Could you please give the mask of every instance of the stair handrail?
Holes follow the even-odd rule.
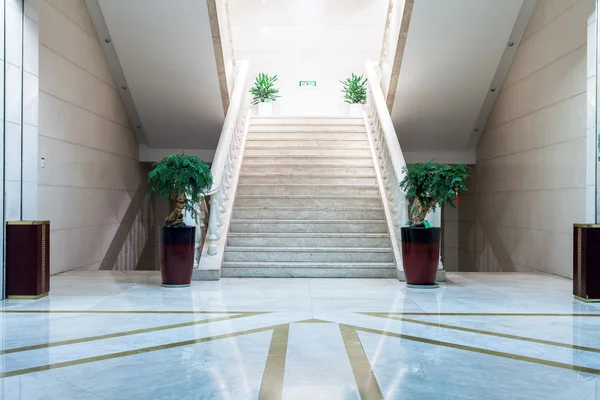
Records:
[[[381,79],[377,72],[375,63],[369,61],[365,63],[367,79],[367,101],[365,109],[369,122],[377,159],[384,183],[387,198],[393,218],[397,239],[401,237],[400,228],[408,219],[407,201],[405,191],[398,186],[405,176],[403,169],[406,164],[396,132],[380,84]]]
[[[228,208],[228,201],[234,197],[230,193],[235,165],[239,159],[242,151],[242,142],[248,123],[248,103],[246,99],[246,83],[249,65],[247,61],[243,61],[236,64],[237,72],[229,105],[211,168],[213,179],[213,186],[210,192],[211,196],[208,229],[209,234],[207,238],[208,244],[207,255],[212,256],[217,255],[218,243],[222,235],[220,231],[223,224],[223,215]]]

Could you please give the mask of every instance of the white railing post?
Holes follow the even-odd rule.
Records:
[[[217,215],[219,212],[219,207],[217,198],[216,194],[211,197],[211,201],[209,215],[209,234],[207,240],[209,244],[207,254],[213,256],[216,254],[217,249],[216,245],[218,240],[220,239],[219,234],[218,228]]]

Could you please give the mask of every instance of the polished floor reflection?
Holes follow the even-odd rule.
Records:
[[[188,289],[162,289],[158,273],[82,272],[63,273],[51,279],[52,295],[36,301],[8,300],[0,303],[0,399],[238,399],[600,399],[600,305],[580,303],[571,298],[571,281],[547,275],[515,274],[448,274],[449,281],[436,290],[414,290],[395,280],[293,279],[224,279],[218,282],[196,282]]]

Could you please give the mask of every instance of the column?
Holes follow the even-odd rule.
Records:
[[[38,193],[38,77],[39,41],[37,11],[33,0],[0,0],[0,131],[3,139],[0,143],[0,175],[2,186],[0,196],[3,206],[0,215],[2,226],[0,230],[0,242],[2,246],[0,263],[1,267],[0,280],[0,299],[4,298],[4,229],[6,221],[37,219]]]

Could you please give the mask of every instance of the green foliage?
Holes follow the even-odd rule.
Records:
[[[352,72],[352,76],[343,81],[339,81],[343,86],[342,92],[344,93],[344,102],[352,104],[365,104],[367,99],[367,93],[366,86],[367,80],[365,77],[356,75]]]
[[[403,168],[405,176],[399,186],[406,192],[406,197],[410,204],[410,211],[413,226],[418,225],[430,209],[434,211],[437,206],[442,206],[446,203],[454,208],[457,193],[462,190],[467,190],[465,180],[470,176],[471,168],[464,164],[457,164],[453,165],[441,164],[430,161],[425,163],[408,165]],[[413,209],[416,203],[419,209]]]
[[[256,105],[262,102],[270,102],[275,100],[281,96],[278,95],[279,91],[275,86],[275,83],[278,79],[277,75],[271,76],[260,72],[256,78],[254,86],[250,90],[250,92],[253,96],[252,104]]]
[[[160,196],[173,200],[183,193],[186,197],[184,209],[190,212],[192,217],[196,218],[196,212],[194,206],[211,188],[213,181],[210,167],[202,160],[196,156],[190,156],[182,153],[170,155],[157,162],[153,165],[153,169],[148,175],[149,191],[149,195],[154,192]]]

